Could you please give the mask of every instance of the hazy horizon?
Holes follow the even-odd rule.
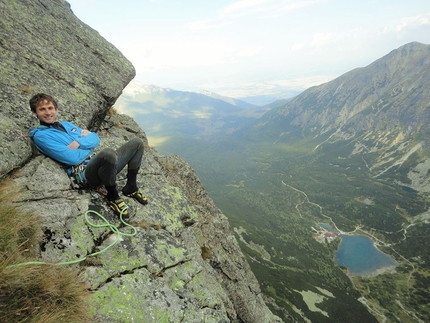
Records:
[[[281,1],[277,0],[251,0],[210,2],[159,0],[145,1],[127,0],[121,2],[110,0],[69,0],[71,8],[78,18],[96,30],[123,53],[135,66],[137,74],[135,79],[141,82],[182,91],[208,90],[223,95],[235,98],[262,95],[276,95],[286,91],[302,91],[308,87],[329,81],[357,67],[364,67],[393,50],[410,42],[416,41],[426,44],[430,44],[430,2],[421,0],[403,1],[364,1],[352,3],[338,0]]]

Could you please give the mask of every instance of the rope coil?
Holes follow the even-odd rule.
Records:
[[[115,241],[103,249],[99,251],[90,254],[82,258],[75,260],[56,263],[50,263],[38,261],[34,261],[16,264],[8,266],[5,268],[14,267],[18,267],[30,265],[70,265],[79,263],[85,261],[88,257],[92,257],[103,253],[115,245],[120,241],[120,237],[123,236],[134,237],[137,233],[137,229],[123,219],[123,212],[129,207],[127,207],[123,210],[122,210],[119,217],[122,224],[132,229],[132,233],[121,232],[119,228],[112,224],[104,217],[99,213],[95,211],[91,210],[87,210],[84,215],[85,219],[87,223],[90,227],[99,228],[108,228],[117,235]],[[100,224],[97,224],[91,221],[88,216],[91,212],[96,215],[104,222]]]

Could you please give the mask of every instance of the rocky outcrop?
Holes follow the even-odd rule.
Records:
[[[1,61],[0,86],[1,90],[0,103],[0,126],[2,130],[0,134],[0,174],[6,174],[27,161],[31,153],[28,131],[36,122],[29,112],[28,101],[32,94],[39,92],[49,93],[59,99],[61,119],[73,120],[79,125],[94,130],[100,125],[107,111],[114,103],[123,89],[135,75],[134,67],[120,52],[97,33],[74,16],[67,2],[60,0],[19,0],[17,1],[0,1],[0,11],[2,18],[0,22],[0,53]]]
[[[37,213],[42,217],[43,237],[41,242],[40,260],[53,263],[86,260],[70,266],[79,266],[83,278],[92,292],[88,306],[94,322],[281,322],[265,305],[257,281],[243,255],[225,217],[208,196],[193,170],[177,156],[162,156],[148,146],[145,134],[130,117],[107,113],[125,86],[134,76],[134,68],[114,47],[74,16],[67,2],[51,0],[20,1],[0,2],[2,17],[0,24],[0,53],[3,72],[0,76],[1,123],[0,142],[0,176],[9,178],[21,189],[16,201],[19,208]],[[27,131],[37,124],[29,112],[28,101],[35,92],[46,92],[58,98],[60,107],[60,119],[66,119],[97,132],[101,139],[100,149],[107,147],[114,148],[137,136],[144,140],[146,148],[143,165],[137,181],[150,203],[144,206],[125,198],[130,207],[130,222],[135,228],[135,234],[123,235],[89,225],[87,219],[97,224],[102,220],[88,210],[96,211],[127,234],[133,232],[132,228],[122,225],[107,207],[103,196],[93,191],[71,190],[69,179],[60,165],[42,155],[33,153]],[[116,244],[94,257],[85,256],[102,250],[117,240]],[[119,188],[125,183],[125,175],[121,172],[118,176]]]

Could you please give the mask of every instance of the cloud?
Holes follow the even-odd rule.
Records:
[[[255,6],[260,5],[260,4],[270,2],[269,0],[242,0],[227,6],[222,9],[222,14],[224,15],[228,15],[239,14],[237,13],[243,14],[243,11],[248,9],[251,8],[255,8]]]
[[[281,8],[279,8],[283,11],[291,11],[299,9],[306,7],[312,6],[319,3],[324,2],[324,0],[314,0],[312,1],[299,1],[287,4]]]
[[[325,83],[337,77],[333,75],[316,75],[314,76],[285,79],[281,79],[272,81],[254,82],[238,82],[227,84],[226,82],[223,87],[219,87],[213,90],[217,93],[229,97],[239,98],[244,97],[260,95],[277,96],[286,98],[285,94],[297,93],[305,90],[311,87]],[[214,88],[217,86],[207,84],[207,86]]]
[[[225,21],[219,18],[214,18],[216,19],[209,19],[192,22],[185,25],[185,27],[191,30],[204,30],[213,29],[225,26],[231,24],[231,22]]]
[[[313,35],[313,39],[311,43],[312,46],[316,48],[319,48],[329,44],[332,39],[332,34],[328,33],[317,33]]]
[[[239,48],[236,52],[236,57],[251,57],[256,56],[266,47],[262,46],[256,46],[254,47],[247,47]]]
[[[167,141],[171,139],[171,137],[169,136],[152,136],[148,135],[147,138],[150,145],[153,146],[157,147],[157,146],[161,145]]]
[[[324,75],[322,76],[318,75],[314,75],[314,76],[294,78],[295,79],[289,79],[279,80],[271,82],[273,84],[280,87],[300,89],[304,89],[327,82],[335,78],[335,76],[331,75]]]
[[[425,14],[410,17],[406,17],[399,20],[398,24],[396,25],[395,30],[398,31],[398,32],[408,28],[421,26],[428,25],[430,26],[430,12]]]
[[[237,17],[242,16],[248,15],[261,10],[261,9],[256,10],[255,7],[260,4],[267,2],[271,0],[243,0],[235,3],[222,8],[216,17],[208,19],[192,22],[185,25],[192,30],[204,30],[218,28],[232,23],[232,19]],[[250,8],[253,8],[253,10],[249,11]]]
[[[220,65],[229,65],[238,63],[245,58],[255,57],[261,54],[266,47],[256,44],[255,45],[234,43],[232,40],[211,40],[201,41],[200,39],[180,40],[167,42],[161,41],[157,41],[145,43],[135,43],[122,50],[125,55],[132,61],[135,66],[141,73],[172,69],[183,69],[197,67]]]
[[[217,16],[211,19],[197,21],[187,24],[187,27],[194,30],[201,30],[212,29],[228,25],[240,18],[259,15],[258,18],[266,18],[271,19],[276,16],[278,19],[282,12],[297,10],[314,5],[326,1],[326,0],[293,1],[287,0],[280,1],[270,0],[242,0],[221,8]],[[261,13],[267,14],[262,17]]]
[[[210,110],[210,108],[208,107],[202,107],[202,110],[196,110],[191,112],[191,116],[197,119],[210,119],[210,118],[212,115],[213,114],[206,110]]]
[[[294,51],[302,49],[305,45],[304,43],[296,43],[292,45],[292,50]]]

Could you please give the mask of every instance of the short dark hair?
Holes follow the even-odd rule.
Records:
[[[55,109],[58,109],[58,105],[56,100],[51,96],[43,93],[40,93],[36,94],[31,98],[29,102],[30,106],[32,112],[36,112],[36,108],[38,104],[45,101],[52,102],[54,105]]]

